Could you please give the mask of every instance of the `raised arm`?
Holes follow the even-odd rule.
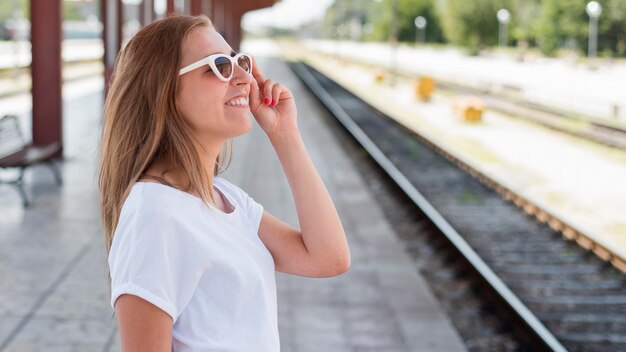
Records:
[[[264,78],[256,62],[253,66],[253,77],[250,95],[250,108],[256,120],[266,133],[279,159],[291,189],[295,203],[301,230],[296,229],[270,215],[266,212],[263,216],[259,232],[261,238],[274,256],[277,266],[277,270],[309,276],[331,276],[346,272],[350,265],[350,253],[344,230],[335,206],[304,145],[297,123],[297,112],[294,100],[290,90],[280,84]]]

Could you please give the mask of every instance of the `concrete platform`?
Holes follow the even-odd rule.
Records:
[[[568,111],[620,126],[626,126],[626,97],[623,93],[623,83],[626,78],[626,65],[623,61],[606,58],[599,59],[592,63],[572,56],[556,58],[547,57],[528,52],[521,61],[520,52],[494,51],[477,56],[470,56],[462,49],[451,46],[421,45],[417,47],[400,42],[396,54],[398,63],[404,71],[434,76],[434,78],[456,83],[482,90],[512,93],[525,101],[546,106],[561,111]],[[390,45],[385,42],[365,42],[307,39],[302,41],[309,47],[332,55],[345,57],[380,66],[390,65],[392,55]],[[590,69],[591,64],[597,69]]]
[[[116,322],[109,307],[103,238],[99,223],[95,169],[97,144],[100,133],[99,117],[102,111],[93,108],[102,106],[102,81],[95,79],[66,86],[74,95],[66,101],[65,124],[66,161],[63,168],[64,186],[56,188],[51,172],[39,166],[27,174],[28,193],[32,198],[34,207],[23,211],[18,193],[6,186],[0,187],[0,287],[0,351],[121,351]],[[290,87],[296,97],[299,114],[298,120],[306,146],[336,205],[345,227],[352,255],[352,265],[349,273],[329,279],[312,279],[277,273],[279,324],[282,351],[464,351],[465,347],[407,254],[366,186],[321,119],[323,112],[284,63],[259,47],[251,46],[245,48],[256,55],[267,76]],[[242,187],[271,213],[296,226],[298,222],[288,183],[270,144],[260,127],[255,122],[252,132],[235,140],[233,163],[223,176]],[[0,113],[19,112],[28,120],[26,111],[9,111],[20,104],[0,100]]]

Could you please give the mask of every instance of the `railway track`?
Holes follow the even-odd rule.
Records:
[[[415,206],[435,238],[446,242],[456,253],[455,262],[462,262],[481,290],[480,297],[497,303],[497,310],[502,320],[511,324],[516,336],[529,350],[569,351],[626,351],[626,276],[596,256],[570,241],[564,241],[563,236],[572,238],[616,265],[614,256],[573,230],[564,223],[472,169],[433,143],[398,124],[312,68],[300,63],[291,63],[292,69],[389,177]]]

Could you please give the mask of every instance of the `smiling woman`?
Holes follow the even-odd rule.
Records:
[[[153,22],[138,32],[120,52],[105,104],[99,175],[101,211],[110,276],[111,306],[117,314],[123,350],[171,351],[229,350],[234,351],[278,351],[280,347],[277,321],[275,271],[310,277],[330,277],[346,272],[350,264],[349,250],[342,225],[334,205],[306,150],[298,129],[295,101],[289,89],[263,76],[252,55],[234,52],[205,16],[172,16]],[[267,135],[282,165],[293,194],[301,229],[295,228],[273,216],[242,189],[218,175],[224,170],[222,150],[226,142],[249,131],[255,120]]]

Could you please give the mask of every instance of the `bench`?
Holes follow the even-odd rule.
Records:
[[[4,180],[0,179],[0,184],[9,184],[15,186],[18,190],[22,198],[24,207],[29,207],[29,202],[24,188],[23,179],[25,170],[30,166],[43,163],[49,166],[53,173],[57,184],[61,186],[62,182],[59,168],[55,163],[55,156],[61,149],[61,144],[57,142],[44,145],[34,145],[25,141],[23,137],[17,116],[11,115],[6,115],[0,119],[0,169],[19,169],[19,176],[11,180]]]

